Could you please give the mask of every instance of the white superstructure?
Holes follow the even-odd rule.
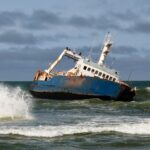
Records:
[[[117,82],[119,82],[119,76],[115,70],[111,69],[110,69],[104,65],[105,60],[107,55],[110,51],[110,49],[112,46],[112,42],[110,33],[108,33],[104,41],[103,49],[98,62],[96,63],[91,61],[91,60],[83,58],[80,54],[78,54],[70,49],[68,48],[64,49],[64,50],[56,60],[52,63],[48,69],[44,71],[47,75],[48,76],[52,76],[54,75],[53,72],[54,67],[60,62],[64,55],[65,56],[66,56],[75,60],[76,60],[76,63],[74,67],[66,72],[60,73],[59,71],[56,75],[56,72],[55,75],[75,76],[84,76],[95,77],[112,81]],[[42,79],[43,81],[43,78]]]
[[[78,71],[77,72],[75,75],[80,76],[84,76],[97,77],[103,79],[111,80],[112,81],[117,81],[115,82],[119,81],[119,77],[116,71],[108,68],[104,66],[100,66],[100,65],[89,60],[84,59],[80,59],[75,66],[74,69]],[[68,72],[71,71],[70,69]]]

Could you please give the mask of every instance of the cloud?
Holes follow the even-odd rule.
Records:
[[[132,73],[132,75],[130,79],[131,80],[149,80],[150,73],[149,69],[150,61],[149,56],[150,58],[150,54],[146,55],[148,56],[143,57],[139,55],[136,55],[136,57],[132,56],[132,55],[125,58],[117,58],[115,61],[113,66],[120,72],[121,79],[128,80],[129,74]]]
[[[10,30],[5,32],[4,32],[0,34],[0,43],[4,43],[15,44],[20,44],[18,45],[23,44],[35,44],[39,41],[38,40],[32,33],[22,33],[14,30]]]
[[[63,23],[63,18],[59,17],[59,14],[55,14],[55,13],[42,10],[37,10],[35,11],[34,11],[32,15],[28,16],[28,20],[25,21],[27,22],[23,22],[22,26],[29,29],[47,29],[51,27],[51,25],[59,25]]]
[[[139,13],[137,16],[137,13],[135,13],[129,9],[124,12],[112,12],[114,11],[110,12],[110,16],[114,18],[115,19],[119,19],[121,21],[129,21],[127,22],[131,21],[136,20],[140,18],[140,17]]]
[[[68,25],[70,25],[78,27],[86,27],[84,28],[88,27],[88,28],[92,26],[94,26],[95,18],[88,18],[80,16],[73,16],[69,18],[68,21],[66,21]]]
[[[117,22],[117,20],[114,20],[112,16],[112,18],[106,17],[108,15],[104,14],[102,14],[97,17],[87,17],[83,16],[85,17],[81,16],[69,16],[71,17],[67,19],[69,20],[66,20],[68,26],[72,26],[76,28],[83,28],[88,29],[86,28],[91,29],[102,30],[106,30],[111,29],[120,30],[120,28],[121,28]]]
[[[34,34],[31,32],[22,31],[22,32],[14,30],[9,30],[5,31],[1,33],[0,34],[0,43],[6,44],[17,45],[31,45],[42,44],[46,42],[55,42],[71,39],[78,40],[86,38],[85,36],[79,35],[70,35],[66,33],[54,34],[50,34],[50,32],[47,36],[47,34]]]
[[[32,31],[36,30],[36,31],[53,29],[57,30],[58,27],[60,27],[67,30],[68,27],[80,28],[84,29],[99,30],[112,30],[128,32],[133,32],[140,33],[138,32],[149,33],[150,31],[150,23],[149,21],[145,21],[142,19],[142,15],[148,16],[149,13],[137,15],[136,13],[131,10],[127,10],[124,12],[120,12],[114,11],[104,12],[96,16],[88,15],[70,15],[64,16],[59,13],[55,13],[52,11],[40,10],[36,10],[31,13],[32,14],[27,14],[23,12],[13,11],[4,11],[0,12],[0,27],[7,28],[17,27],[19,26],[20,28]]]
[[[15,27],[17,28],[18,26],[24,30],[36,31],[45,30],[57,30],[58,27],[67,30],[68,27],[71,27],[79,29],[79,28],[83,29],[98,30],[107,30],[123,31],[128,33],[132,32],[137,33],[149,33],[150,31],[150,22],[147,18],[149,15],[149,11],[144,11],[138,14],[133,11],[134,10],[128,9],[126,11],[122,12],[117,11],[113,10],[105,12],[100,13],[97,15],[80,15],[70,14],[72,15],[67,14],[66,16],[62,15],[59,13],[54,13],[54,11],[53,10],[49,11],[43,10],[36,10],[29,14],[23,12],[15,11],[1,11],[0,14],[0,27],[3,28],[10,28]]]
[[[150,22],[148,21],[142,21],[134,23],[134,25],[130,28],[127,30],[130,32],[138,33],[142,33],[149,34],[150,32]]]
[[[119,47],[114,47],[112,53],[116,55],[116,54],[119,55],[124,55],[122,56],[127,55],[131,55],[139,53],[138,52],[137,48],[130,46],[117,46]]]
[[[62,22],[62,21],[58,14],[52,13],[54,12],[49,12],[42,10],[36,10],[38,11],[34,11],[31,17],[31,19],[33,19],[39,22],[46,23],[48,23],[55,24],[55,25],[61,22]]]
[[[0,50],[0,61],[10,61],[8,60],[15,61],[29,61],[34,62],[41,61],[41,62],[49,59],[50,57],[51,59],[51,51],[54,58],[55,56],[55,52],[57,51],[53,51],[49,49],[43,49],[38,47],[32,46],[26,46],[22,48],[15,47],[11,47],[7,49],[3,50]]]
[[[76,28],[83,28],[102,29],[120,29],[120,27],[116,20],[114,20],[114,17],[116,17],[116,19],[120,18],[119,14],[113,14],[111,18],[107,17],[106,18],[107,14],[101,14],[97,17],[91,16],[73,15],[66,17],[63,16],[58,13],[54,13],[50,11],[41,10],[37,10],[30,14],[26,14],[22,12],[9,11],[1,12],[0,15],[0,27],[6,27],[6,28],[19,25],[21,27],[26,29],[39,30],[46,30],[52,28],[50,27],[55,27],[61,26],[62,28],[65,27],[67,28],[69,26]]]
[[[122,21],[125,20],[129,21],[128,22],[128,27],[125,28],[125,31],[129,33],[138,33],[149,34],[150,32],[150,21],[149,17],[150,11],[148,11],[144,10],[137,15],[137,13],[135,13],[130,10],[126,12],[127,13],[123,15],[125,16],[120,16],[120,20],[122,17]]]
[[[3,28],[16,25],[17,21],[24,19],[27,17],[24,13],[15,11],[3,11],[1,12],[0,13],[0,27],[4,27]]]
[[[59,25],[63,22],[62,18],[59,17],[59,15],[52,12],[50,12],[42,10],[36,10],[31,14],[27,14],[23,12],[11,11],[1,11],[0,14],[0,27],[6,28],[18,25],[28,29],[46,29],[50,26],[48,25]]]

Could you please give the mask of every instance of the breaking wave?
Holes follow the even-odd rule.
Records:
[[[32,118],[32,115],[30,114],[31,100],[29,95],[19,87],[14,88],[6,86],[1,84],[0,87],[0,119],[10,118],[11,119],[19,118],[30,119]]]
[[[127,123],[119,125],[105,126],[98,126],[98,124],[95,126],[91,126],[83,124],[78,124],[73,126],[69,125],[63,126],[65,125],[59,126],[37,126],[35,127],[31,126],[25,127],[27,126],[21,127],[16,126],[10,127],[5,127],[7,126],[1,127],[0,128],[0,134],[9,134],[25,136],[34,137],[49,137],[49,138],[53,137],[57,137],[66,135],[83,134],[88,133],[92,133],[111,132],[117,132],[129,134],[143,135],[150,135],[150,120],[144,122],[135,124],[136,123]]]
[[[146,89],[149,93],[150,91],[150,87],[146,87]]]

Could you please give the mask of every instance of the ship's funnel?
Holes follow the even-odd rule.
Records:
[[[99,59],[98,63],[99,65],[103,65],[106,58],[106,57],[110,51],[110,49],[112,46],[111,34],[108,32],[104,40],[104,44],[102,45],[104,45],[102,51],[102,52]]]

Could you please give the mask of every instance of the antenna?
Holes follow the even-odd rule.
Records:
[[[110,67],[112,67],[113,66],[115,61],[117,60],[115,59],[117,58],[113,57]]]
[[[129,81],[130,85],[133,85],[132,81],[130,80],[131,78],[131,76],[133,72],[133,70],[131,70],[128,77],[128,83]]]
[[[133,71],[130,71],[128,78],[128,82],[129,81]]]
[[[92,43],[90,48],[89,53],[87,57],[90,61],[92,58],[91,57],[93,50],[93,46],[96,40],[96,38],[93,38]]]
[[[93,51],[92,46],[89,51],[88,59],[91,60],[91,56]]]

